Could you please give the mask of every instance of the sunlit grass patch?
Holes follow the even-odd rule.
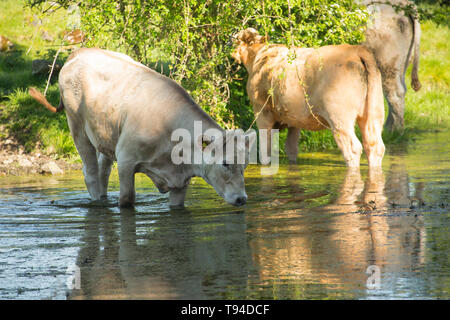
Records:
[[[17,138],[18,141],[24,145],[26,151],[31,152],[39,142],[42,146],[44,150],[61,156],[70,157],[77,157],[77,153],[72,138],[71,138],[65,114],[63,113],[54,114],[50,112],[30,97],[27,91],[20,89],[16,89],[16,91],[9,95],[7,106],[0,115],[0,123],[3,123],[9,134]],[[48,100],[56,106],[59,99],[59,92],[57,84],[49,87],[48,96]]]

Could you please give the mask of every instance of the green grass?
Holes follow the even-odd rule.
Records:
[[[29,8],[23,8],[23,1],[11,0],[2,0],[0,3],[0,34],[6,37],[14,43],[14,49],[5,53],[0,53],[0,100],[3,99],[20,88],[24,89],[31,85],[45,86],[46,76],[31,76],[31,70],[32,60],[40,58],[53,58],[51,53],[56,51],[61,40],[60,34],[65,28],[65,14],[64,10],[59,10],[52,14],[43,16]],[[44,41],[40,34],[45,31],[55,39],[52,42]]]
[[[450,31],[448,27],[441,25],[437,25],[429,20],[422,24],[421,55],[419,73],[419,78],[422,83],[421,91],[415,92],[409,87],[406,97],[406,101],[405,120],[407,128],[427,129],[440,128],[448,128],[450,123],[450,54],[449,46],[450,36]],[[408,70],[408,77],[409,79],[410,70]]]
[[[64,113],[53,114],[34,101],[27,93],[28,86],[36,86],[43,92],[45,88],[48,75],[31,75],[32,60],[45,58],[51,60],[60,42],[60,34],[65,28],[65,10],[60,10],[51,15],[42,16],[28,8],[23,8],[23,1],[11,0],[1,0],[0,5],[0,33],[14,43],[14,49],[0,54],[0,123],[4,129],[0,134],[0,136],[12,135],[24,146],[26,151],[32,151],[39,143],[44,151],[68,158],[79,158],[70,135],[65,115]],[[57,105],[59,101],[59,91],[54,77],[47,93],[47,98],[52,104]],[[53,42],[44,41],[40,35],[44,30],[54,38]],[[58,59],[61,65],[68,53],[62,53]]]
[[[18,89],[9,96],[9,100],[6,107],[0,115],[0,123],[4,123],[7,129],[9,134],[13,134],[18,141],[24,145],[26,151],[31,152],[39,142],[48,152],[67,157],[73,157],[77,155],[69,130],[65,114],[61,113],[54,114],[46,110],[29,96],[28,92],[21,89]],[[49,101],[59,101],[59,91],[56,86],[52,86],[48,91],[47,96]]]
[[[51,59],[60,41],[60,34],[66,27],[66,14],[64,10],[59,10],[54,14],[42,16],[42,24],[37,27],[32,23],[38,21],[38,13],[22,6],[23,2],[15,0],[1,0],[0,5],[0,34],[10,39],[16,45],[12,51],[0,54],[0,124],[4,129],[0,136],[14,135],[30,152],[39,143],[43,149],[62,157],[77,158],[78,156],[68,129],[64,113],[58,114],[51,113],[28,96],[27,91],[28,86],[35,86],[44,92],[47,76],[31,76],[31,63],[33,59],[46,57]],[[406,95],[405,128],[404,132],[383,132],[383,138],[387,145],[412,140],[421,132],[433,130],[448,130],[450,122],[450,55],[448,47],[450,36],[448,24],[437,24],[428,20],[422,23],[421,55],[419,73],[422,89],[415,93],[410,86],[410,68],[407,74],[408,91]],[[329,131],[312,132],[303,130],[299,144],[302,152],[337,148],[332,135]],[[48,100],[54,105],[58,105],[59,97],[57,85],[54,79],[47,94]],[[46,31],[55,39],[52,43],[44,41],[40,35],[42,30]],[[281,145],[284,146],[286,131],[280,134]],[[63,62],[68,53],[60,55],[59,62]]]

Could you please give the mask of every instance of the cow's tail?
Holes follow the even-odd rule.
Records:
[[[414,49],[413,65],[411,75],[411,85],[414,90],[417,91],[421,88],[421,84],[418,77],[418,73],[420,53],[420,44],[421,30],[420,25],[417,14],[416,14],[411,17],[413,21],[413,51]]]
[[[367,91],[365,107],[363,113],[358,121],[359,126],[361,130],[364,149],[366,153],[370,168],[371,166],[380,167],[385,150],[385,147],[382,138],[382,133],[385,114],[381,75],[375,59],[372,53],[367,49],[361,46],[359,46],[358,54],[367,72]]]
[[[58,107],[57,108],[51,105],[42,93],[37,90],[36,88],[32,87],[29,88],[29,93],[31,97],[32,97],[37,101],[44,106],[49,110],[54,113],[61,112],[64,108],[64,106],[61,98],[60,97],[60,102]]]
[[[361,46],[359,46],[358,54],[367,72],[367,84],[366,111],[369,119],[375,117],[379,117],[381,112],[383,113],[383,117],[382,121],[384,121],[384,104],[382,86],[381,78],[381,74],[379,70],[375,59],[372,53],[367,49]]]

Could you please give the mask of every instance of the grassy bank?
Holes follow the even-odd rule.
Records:
[[[66,12],[62,9],[55,14],[38,16],[28,8],[23,9],[21,1],[5,0],[0,2],[0,34],[10,39],[15,45],[12,51],[0,54],[0,137],[13,136],[29,151],[38,146],[49,153],[68,158],[79,158],[70,136],[64,113],[52,114],[29,97],[26,89],[32,85],[44,91],[47,79],[45,75],[35,76],[31,75],[31,63],[34,58],[51,58],[60,42],[60,33],[66,28]],[[444,24],[437,24],[429,20],[422,22],[421,56],[419,74],[423,87],[419,92],[414,92],[410,87],[410,69],[407,76],[408,90],[406,97],[405,128],[404,133],[384,133],[384,139],[387,144],[412,140],[420,132],[432,130],[448,130],[450,122],[450,52],[448,46],[450,35],[449,27]],[[332,135],[329,131],[313,132],[303,131],[299,149],[309,151],[336,148]],[[59,97],[57,85],[54,79],[47,93],[48,100],[54,105],[58,105]],[[52,37],[54,41],[44,41],[42,35],[44,31]],[[64,52],[59,59],[62,62],[69,52]],[[285,133],[281,133],[281,143],[284,145]]]

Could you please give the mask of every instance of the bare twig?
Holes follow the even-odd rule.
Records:
[[[268,102],[271,97],[271,95],[269,94],[263,106],[260,111],[256,114],[255,118],[249,127],[246,132],[248,132],[250,130],[257,120],[262,112],[265,108]]]
[[[46,87],[44,93],[44,98],[46,95],[46,93],[48,89],[50,83],[51,77],[53,72],[57,57],[63,46],[63,44],[61,44],[60,47],[56,53],[53,62],[50,72]]]
[[[316,116],[312,110],[313,108],[309,101],[309,97],[306,91],[304,82],[300,77],[297,66],[296,67],[295,66],[296,70],[297,77],[302,88],[304,95],[306,104],[308,109],[310,113],[317,122],[324,127],[332,131],[333,133],[333,129],[325,124],[319,119],[317,115]]]
[[[42,23],[42,19],[38,17],[37,18],[38,20],[35,31],[32,37],[31,44],[26,53],[27,56],[30,52],[34,44],[35,39],[37,35],[41,29]]]

